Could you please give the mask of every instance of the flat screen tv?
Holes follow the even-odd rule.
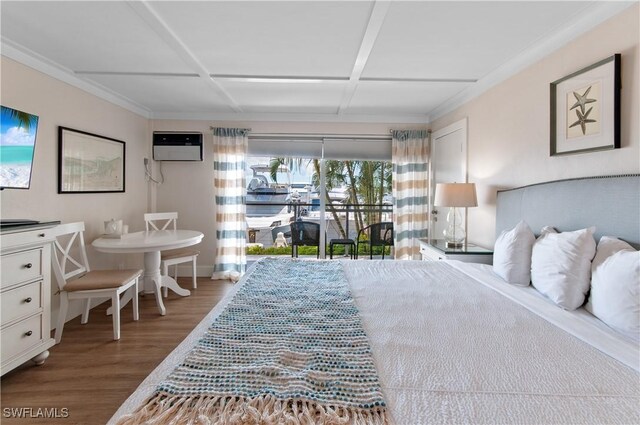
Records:
[[[38,123],[38,116],[1,105],[0,130],[0,190],[7,188],[16,189],[29,189],[31,180]]]

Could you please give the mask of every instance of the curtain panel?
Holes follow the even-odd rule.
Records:
[[[245,205],[246,195],[245,168],[248,143],[248,129],[223,128],[213,128],[214,150],[214,193],[215,197],[216,249],[212,279],[229,279],[233,281],[238,281],[246,269],[246,209]]]
[[[393,130],[392,135],[392,182],[395,258],[405,260],[420,260],[420,248],[418,238],[427,238],[428,226],[428,205],[429,177],[428,172],[429,150],[429,132],[425,130]]]

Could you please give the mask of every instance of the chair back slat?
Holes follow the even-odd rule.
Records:
[[[145,225],[146,231],[153,230],[166,230],[171,226],[175,231],[177,228],[177,224],[178,212],[169,212],[167,213],[148,213],[144,214]]]
[[[60,290],[63,290],[66,283],[76,276],[82,275],[90,271],[83,234],[85,226],[83,222],[63,224],[53,229],[54,234],[56,238],[54,242],[53,256],[54,260],[52,263],[54,274]],[[63,240],[70,235],[70,236],[63,245]],[[77,258],[72,252],[75,250]],[[67,271],[68,267],[72,270]]]

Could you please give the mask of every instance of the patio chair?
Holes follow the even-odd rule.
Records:
[[[356,258],[358,258],[361,243],[368,246],[370,258],[371,260],[373,257],[373,247],[378,246],[382,246],[382,259],[384,259],[386,246],[394,246],[393,223],[391,222],[381,222],[372,224],[361,229],[358,233],[356,244]]]
[[[320,226],[318,223],[306,221],[295,221],[291,223],[290,222],[291,230],[292,257],[298,257],[298,246],[317,246],[317,258],[319,258],[320,236]]]

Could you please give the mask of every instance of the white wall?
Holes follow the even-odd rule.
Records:
[[[639,41],[639,8],[637,4],[575,40],[518,74],[450,113],[432,123],[431,129],[438,130],[464,117],[468,117],[468,180],[477,184],[479,207],[468,209],[468,239],[484,246],[493,246],[495,238],[495,202],[497,190],[540,182],[577,177],[640,172],[639,94],[640,90]],[[621,130],[621,149],[556,157],[550,157],[549,150],[550,116],[549,83],[614,54],[622,53]]]
[[[144,179],[143,157],[148,155],[150,135],[149,120],[7,58],[1,57],[0,67],[1,73],[2,105],[34,114],[39,116],[32,181],[30,190],[5,190],[0,193],[0,215],[4,218],[25,218],[43,221],[58,220],[62,222],[84,221],[86,226],[85,239],[87,243],[90,263],[94,268],[102,268],[123,266],[141,267],[142,257],[98,253],[91,248],[90,243],[103,232],[103,221],[113,218],[121,218],[130,225],[132,231],[144,229],[143,214],[147,211],[148,185]],[[125,193],[86,194],[57,194],[58,125],[113,138],[126,142]],[[53,295],[53,324],[57,318],[58,295]],[[73,317],[80,313],[80,308],[72,303],[69,318]],[[58,286],[53,282],[54,293]]]
[[[162,168],[165,178],[165,184],[155,186],[156,211],[178,211],[180,227],[202,231],[205,235],[203,242],[199,245],[200,255],[198,259],[198,276],[210,276],[213,269],[215,248],[215,226],[214,219],[215,211],[213,185],[213,139],[210,126],[246,128],[251,128],[252,133],[282,133],[299,134],[303,133],[330,134],[369,134],[374,135],[389,134],[390,129],[403,129],[426,128],[415,124],[357,123],[321,123],[299,122],[223,122],[201,121],[155,120],[152,125],[153,131],[195,131],[204,133],[204,162],[162,162]],[[185,267],[184,272],[186,276],[190,271]],[[157,173],[158,162],[154,164]]]

